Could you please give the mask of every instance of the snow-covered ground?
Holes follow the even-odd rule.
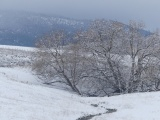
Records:
[[[68,93],[67,91],[58,90],[58,89],[49,88],[40,84],[37,80],[39,79],[32,75],[30,70],[22,68],[0,68],[0,120],[75,120],[80,117],[87,114],[94,114],[102,112],[106,111],[105,110],[101,108],[96,108],[92,106],[91,106],[89,101],[85,100],[85,98],[78,96],[72,93]]]
[[[160,102],[160,92],[146,93],[140,93],[127,95],[123,95],[111,97],[92,98],[82,97],[72,93],[54,88],[50,88],[41,84],[37,77],[32,74],[31,70],[23,68],[0,68],[0,120],[75,120],[83,116],[90,114],[94,115],[95,114],[102,113],[106,112],[106,108],[117,109],[117,111],[113,113],[109,113],[98,116],[93,117],[92,120],[160,120],[160,106],[159,108]]]
[[[160,92],[152,92],[150,93],[139,93],[127,95],[122,95],[113,97],[105,98],[101,98],[101,100],[97,98],[97,102],[100,101],[105,102],[105,105],[102,105],[110,108],[116,108],[117,110],[118,111],[111,114],[107,114],[97,117],[96,117],[92,120],[160,120],[160,100]]]
[[[25,68],[25,66],[21,67],[0,67],[0,120],[75,120],[84,116],[93,115],[93,116],[90,120],[160,120],[160,106],[159,108],[160,102],[160,92],[139,93],[109,97],[87,97],[82,97],[68,91],[58,89],[58,87],[51,87],[42,84],[42,81],[37,78],[32,72],[29,67]],[[28,51],[33,49],[20,47],[0,46],[0,48],[24,50]],[[117,109],[112,113],[105,113],[109,109]],[[88,116],[88,119],[79,119],[80,120],[89,120]],[[23,60],[21,56],[18,60]],[[14,54],[13,56],[12,61],[15,56]],[[97,114],[102,113],[101,116]],[[4,59],[6,62],[6,58],[3,58]],[[27,54],[23,56],[27,56]],[[4,55],[2,57],[6,56]]]
[[[37,48],[32,47],[28,47],[16,46],[4,45],[0,45],[0,48],[8,49],[15,50],[20,50],[29,51],[33,51]]]

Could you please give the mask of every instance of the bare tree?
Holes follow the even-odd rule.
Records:
[[[39,41],[38,41],[37,45],[39,49],[39,52],[38,50],[39,57],[36,62],[36,67],[35,67],[38,72],[38,73],[42,73],[38,71],[42,71],[43,73],[42,72],[43,77],[46,76],[46,77],[54,79],[55,77],[59,77],[61,79],[57,81],[46,82],[49,84],[57,82],[65,83],[66,84],[74,91],[79,94],[81,94],[78,88],[77,87],[78,82],[77,77],[77,70],[78,62],[80,61],[77,57],[79,53],[78,54],[78,49],[76,49],[76,44],[74,49],[67,50],[67,48],[63,46],[63,42],[65,38],[65,36],[63,32],[61,31],[56,31],[58,32],[54,32],[46,36]]]
[[[153,89],[158,90],[160,85],[160,76],[159,51],[160,53],[159,45],[159,36],[158,32],[150,33],[146,35],[141,32],[144,28],[144,24],[133,21],[127,26],[118,22],[102,20],[95,20],[91,25],[88,30],[75,33],[74,39],[77,41],[64,46],[63,44],[66,38],[63,32],[58,31],[50,34],[39,41],[37,45],[39,48],[38,54],[39,56],[37,61],[35,65],[36,71],[44,77],[49,77],[53,79],[56,77],[61,78],[57,81],[48,82],[48,84],[57,82],[64,83],[70,86],[71,89],[79,94],[98,95],[110,95],[116,93],[128,93],[140,91],[146,91],[149,89]]]
[[[95,20],[88,31],[80,34],[79,37],[84,43],[83,45],[92,59],[93,64],[91,69],[93,70],[93,77],[98,81],[97,84],[102,84],[101,88],[103,89],[103,92],[109,94],[105,91],[107,91],[111,88],[115,92],[124,93],[128,93],[138,91],[144,91],[142,86],[146,83],[144,82],[147,78],[148,74],[146,74],[147,69],[151,66],[155,65],[155,62],[153,65],[153,59],[157,59],[156,54],[159,53],[159,35],[156,33],[151,33],[147,35],[143,35],[142,31],[144,28],[144,23],[138,23],[134,21],[130,21],[129,27],[117,22],[101,20]],[[156,62],[157,66],[159,62],[158,59]]]
[[[144,79],[144,72],[151,64],[153,65],[152,61],[153,61],[152,57],[156,57],[155,55],[158,51],[159,53],[159,48],[158,41],[159,43],[159,38],[158,34],[154,33],[145,36],[141,31],[144,29],[144,24],[142,23],[138,23],[134,21],[130,21],[129,28],[123,33],[125,34],[122,40],[123,42],[123,48],[125,52],[126,55],[129,55],[129,57],[131,60],[130,76],[128,82],[127,92],[132,92],[137,89],[138,86],[144,82],[142,82]]]
[[[39,49],[37,53],[38,53],[38,58],[36,62],[35,63],[34,67],[37,72],[38,73],[43,77],[47,77],[47,79],[51,79],[52,80],[45,82],[48,84],[52,84],[56,82],[60,83],[64,83],[69,86],[72,90],[80,95],[82,94],[80,87],[82,87],[83,81],[87,78],[88,74],[87,69],[89,68],[87,67],[89,64],[87,62],[86,56],[83,52],[82,48],[79,43],[71,43],[65,46],[63,44],[66,37],[65,36],[63,32],[59,31],[55,32],[54,32],[46,36],[39,41],[38,40],[37,46]],[[53,78],[54,80],[57,76],[59,79],[58,81],[54,81]]]
[[[89,69],[92,71],[90,76],[92,79],[94,78],[96,82],[98,87],[101,86],[97,90],[102,92],[107,95],[108,95],[108,89],[113,89],[111,90],[122,92],[124,91],[124,87],[123,76],[120,71],[121,71],[121,62],[122,58],[120,55],[114,54],[112,54],[120,51],[118,51],[119,47],[118,42],[119,37],[121,37],[121,33],[123,29],[123,25],[117,22],[101,20],[98,20],[94,21],[90,28],[87,32],[83,32],[78,35],[79,36],[79,40],[81,40],[81,44],[83,44],[84,49],[89,56],[91,60],[90,61],[92,65],[93,66]]]

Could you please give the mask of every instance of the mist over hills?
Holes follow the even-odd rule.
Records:
[[[72,34],[78,30],[87,28],[91,22],[91,20],[77,20],[64,17],[56,16],[52,16],[43,14],[35,13],[20,11],[4,11],[0,10],[0,44],[5,45],[6,45],[27,46],[32,47],[35,45],[36,40],[37,40],[44,35],[50,32],[50,31],[59,30],[57,29],[63,30],[68,32],[68,34]],[[144,34],[148,34],[150,32],[142,30],[143,35]]]
[[[45,34],[51,31],[62,29],[68,32],[69,33],[71,33],[79,29],[83,29],[87,27],[89,25],[90,21],[86,20],[76,20],[63,17],[55,16],[51,16],[42,14],[26,12],[18,11],[0,11],[0,44],[8,45],[27,46],[34,46],[36,40],[38,39]]]

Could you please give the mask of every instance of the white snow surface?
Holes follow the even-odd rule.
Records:
[[[105,114],[101,116],[95,117],[91,120],[160,120],[160,100],[160,92],[152,92],[150,93],[139,93],[124,95],[117,96],[106,98],[102,98],[100,101],[105,101],[105,105],[102,106],[107,106],[107,108],[116,108],[117,110],[118,111],[110,114]],[[100,100],[98,98],[97,101],[99,101]]]
[[[30,51],[35,51],[37,49],[34,47],[26,47],[22,46],[24,47],[20,46],[16,46],[6,45],[0,45],[0,48],[9,49],[13,50],[17,50]]]
[[[82,97],[70,92],[47,86],[42,84],[42,81],[37,78],[32,72],[29,68],[13,67],[15,68],[0,67],[0,120],[76,120],[81,117],[90,114],[94,115],[100,113],[105,113],[107,108],[110,109],[117,109],[117,111],[113,113],[101,114],[103,115],[93,117],[91,120],[160,120],[160,92],[140,93],[129,94],[110,97],[99,97],[95,98],[89,97]],[[21,47],[13,46],[0,46],[0,48],[14,49],[30,51],[34,50],[34,48]],[[98,105],[98,107],[94,107],[93,105]]]
[[[130,94],[126,95],[122,95],[111,97],[91,98],[93,97],[82,97],[72,93],[54,88],[50,88],[41,84],[37,77],[33,75],[30,69],[26,68],[0,68],[0,120],[75,120],[81,117],[81,116],[85,116],[89,114],[96,114],[105,112],[104,108],[117,109],[117,112],[104,114],[100,116],[93,117],[92,120],[160,120],[160,114],[159,116],[160,110],[160,92],[142,93]],[[94,107],[90,104],[97,104],[99,107]]]
[[[42,85],[38,82],[36,76],[32,75],[30,70],[22,68],[0,68],[0,120],[75,120],[80,117],[86,114],[94,114],[102,112],[104,112],[104,109],[96,108],[90,105],[89,101],[85,100],[86,99],[75,94],[65,91],[47,87]]]

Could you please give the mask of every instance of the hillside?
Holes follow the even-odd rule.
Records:
[[[63,17],[51,15],[49,15],[34,13],[19,11],[2,11],[1,9],[0,14],[0,44],[7,45],[27,46],[33,46],[35,45],[35,41],[41,37],[45,34],[51,31],[58,30],[58,29],[61,30],[61,29],[66,31],[69,33],[67,34],[72,33],[79,29],[83,29],[87,27],[90,22],[91,21],[85,20],[79,20],[71,19]]]
[[[31,47],[35,46],[35,42],[40,38],[46,34],[52,31],[58,30],[62,30],[66,31],[68,36],[65,40],[71,42],[73,34],[78,30],[86,30],[93,20],[80,20],[63,17],[55,15],[47,15],[38,13],[34,13],[21,11],[4,11],[0,10],[0,44],[3,45],[8,45],[23,46],[27,46]],[[150,33],[150,32],[143,30],[141,30],[141,33],[145,35],[151,34]],[[126,29],[127,28],[130,26],[126,25]]]
[[[117,112],[112,113],[108,113],[98,116],[93,117],[92,120],[145,120],[160,120],[159,113],[160,109],[158,106],[160,103],[160,97],[159,92],[153,93],[142,93],[126,95],[111,97],[95,98],[91,98],[81,97],[69,92],[61,90],[54,88],[49,88],[46,86],[42,85],[40,81],[33,75],[32,75],[30,70],[22,68],[0,68],[0,102],[1,100],[0,109],[0,116],[1,120],[42,120],[75,120],[83,116],[91,115],[95,115],[101,113],[105,113],[107,108],[117,109]]]
[[[45,120],[74,120],[77,118],[86,114],[95,114],[95,113],[104,111],[104,110],[96,108],[90,105],[89,101],[87,101],[83,98],[72,93],[70,93],[60,90],[46,87],[39,84],[35,77],[29,72],[29,70],[17,68],[1,68],[0,71],[0,102],[1,100],[0,109],[0,116],[1,120]]]
[[[1,120],[109,120],[159,120],[160,118],[159,114],[160,108],[158,107],[160,104],[160,93],[158,92],[142,93],[138,93],[122,95],[111,97],[83,97],[79,96],[72,92],[66,90],[60,89],[55,86],[50,86],[44,85],[40,79],[36,77],[29,67],[23,66],[20,67],[19,64],[12,64],[13,66],[7,66],[0,67],[0,102],[1,100],[0,109],[0,116]],[[29,51],[33,51],[33,48],[21,47],[4,46],[0,46],[1,50],[3,49],[3,55],[2,53],[4,59],[8,59],[8,63],[6,60],[6,64],[10,64],[10,59],[15,59],[21,61],[25,61],[24,56],[28,56]],[[10,57],[9,51],[12,51],[12,57]],[[28,57],[28,61],[32,58]]]

